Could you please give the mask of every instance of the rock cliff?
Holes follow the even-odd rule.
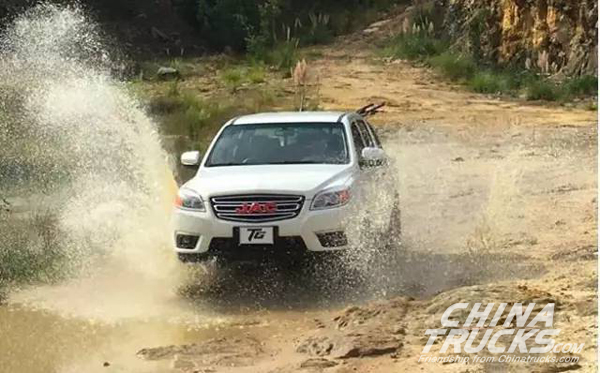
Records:
[[[597,1],[587,0],[435,0],[435,7],[438,19],[442,22],[442,30],[454,40],[457,46],[470,49],[471,53],[496,62],[514,64],[520,67],[537,68],[543,72],[550,74],[574,75],[589,74],[597,75],[597,28],[598,6]]]

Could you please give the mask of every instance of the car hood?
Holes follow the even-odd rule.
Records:
[[[194,178],[187,182],[184,186],[198,192],[204,198],[220,195],[252,193],[295,193],[304,195],[309,199],[323,189],[345,185],[350,180],[353,168],[349,165],[320,165],[267,165],[245,166],[234,166],[202,168]]]

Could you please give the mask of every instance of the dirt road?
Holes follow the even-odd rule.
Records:
[[[538,105],[474,95],[440,81],[431,73],[402,62],[382,62],[365,52],[357,57],[330,46],[312,67],[320,77],[321,106],[327,109],[352,109],[371,101],[388,101],[386,111],[372,120],[385,134],[385,146],[399,175],[403,212],[403,251],[400,262],[367,271],[359,285],[339,283],[315,274],[290,275],[273,269],[240,271],[223,275],[209,287],[196,284],[206,280],[207,274],[193,273],[173,287],[173,279],[122,278],[125,268],[116,268],[70,285],[43,287],[17,293],[0,310],[0,334],[14,337],[0,340],[0,365],[11,372],[281,372],[520,371],[596,370],[597,274],[596,221],[596,113],[577,108]],[[556,327],[562,330],[559,341],[585,344],[578,364],[460,364],[418,363],[418,358],[426,341],[425,330],[439,327],[440,314],[454,302],[557,302]]]

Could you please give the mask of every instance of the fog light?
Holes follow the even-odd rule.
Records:
[[[181,249],[194,249],[198,243],[199,237],[194,235],[177,234],[176,237],[176,246]]]
[[[317,237],[322,247],[335,247],[346,246],[348,243],[347,238],[344,231],[335,231],[337,232],[317,233]]]

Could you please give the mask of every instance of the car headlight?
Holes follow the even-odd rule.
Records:
[[[350,199],[350,193],[348,189],[344,189],[342,190],[321,192],[314,198],[311,206],[311,210],[318,210],[339,207],[347,204]]]
[[[177,207],[201,211],[205,211],[205,206],[203,201],[199,194],[189,189],[182,188],[180,189],[176,198],[175,204]]]

